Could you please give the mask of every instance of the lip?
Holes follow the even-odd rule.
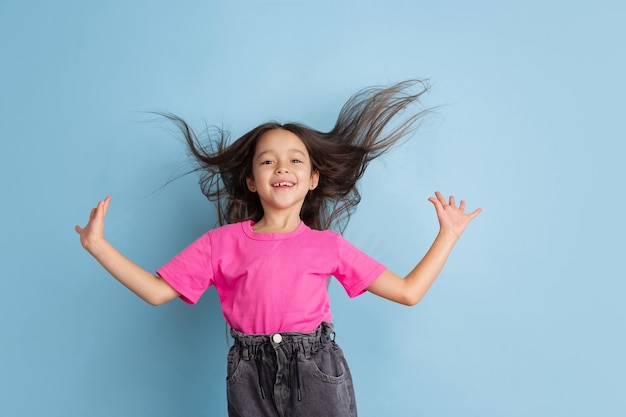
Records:
[[[295,186],[295,182],[284,180],[280,180],[282,181],[277,181],[272,183],[271,186],[274,188],[290,188],[294,186]]]

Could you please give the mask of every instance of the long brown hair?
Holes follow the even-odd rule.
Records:
[[[200,173],[199,183],[203,193],[208,199],[216,204],[219,225],[246,220],[258,221],[264,216],[259,196],[248,189],[246,179],[252,176],[252,160],[258,139],[267,131],[278,128],[287,130],[298,136],[306,146],[311,158],[312,168],[319,171],[320,177],[318,186],[307,195],[301,211],[301,219],[310,227],[317,230],[334,229],[342,231],[361,198],[357,188],[357,181],[362,177],[369,162],[386,152],[416,127],[419,121],[428,110],[411,112],[398,124],[390,124],[391,120],[404,111],[429,89],[428,83],[421,80],[407,80],[388,87],[372,87],[361,90],[350,98],[343,107],[332,130],[324,133],[299,123],[282,124],[275,122],[263,123],[231,143],[227,133],[221,129],[207,130],[205,140],[201,139],[184,120],[174,114],[161,114],[177,125],[185,138],[191,154],[199,164],[195,170]]]

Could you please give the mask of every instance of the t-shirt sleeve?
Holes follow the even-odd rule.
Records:
[[[365,292],[368,286],[372,284],[386,269],[386,267],[344,239],[341,235],[337,235],[337,240],[338,266],[334,276],[342,285],[346,291],[349,297],[353,298]]]
[[[158,275],[166,281],[177,291],[181,294],[181,299],[190,304],[195,304],[207,288],[214,283],[214,275],[211,260],[211,243],[210,234],[206,233],[191,244],[156,271]]]

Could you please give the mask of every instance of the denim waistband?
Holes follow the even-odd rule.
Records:
[[[275,348],[279,348],[283,347],[292,351],[295,350],[300,351],[307,358],[331,340],[334,340],[334,328],[332,323],[322,322],[315,331],[309,333],[289,332],[280,332],[272,334],[247,334],[231,329],[230,333],[234,340],[234,346],[239,350],[241,355],[244,360],[249,360],[255,357],[258,351],[268,346]]]

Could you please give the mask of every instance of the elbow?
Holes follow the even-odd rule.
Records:
[[[151,290],[144,294],[141,298],[147,303],[153,306],[159,306],[168,302],[176,298],[180,295],[171,285],[164,280],[159,278],[155,281],[157,285],[151,288]]]
[[[159,306],[165,303],[165,301],[154,299],[144,299],[144,301],[148,304],[152,306]]]
[[[406,295],[403,299],[399,301],[401,305],[402,304],[409,307],[412,307],[416,305],[422,300],[423,296],[419,295],[419,296],[410,295]]]
[[[169,296],[169,294],[152,294],[141,298],[146,302],[146,303],[152,306],[159,306],[164,304],[172,300],[174,297]]]
[[[163,304],[164,304],[165,301],[155,297],[142,297],[142,300],[148,304],[152,306],[159,306]]]

